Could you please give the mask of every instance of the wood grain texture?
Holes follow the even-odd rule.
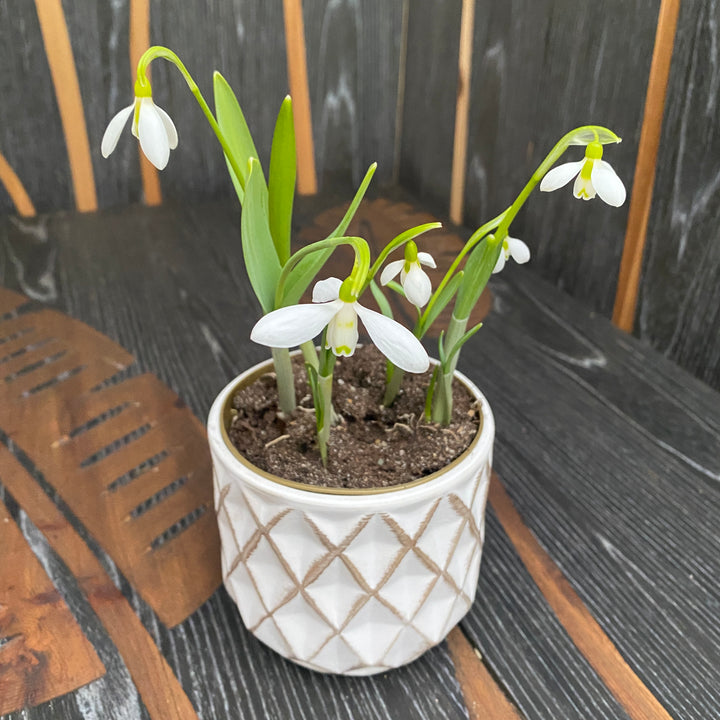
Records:
[[[626,332],[631,332],[633,328],[646,234],[652,199],[665,104],[667,87],[675,36],[680,0],[662,0],[659,15],[645,103],[643,124],[639,144],[635,172],[636,181],[633,187],[628,216],[628,222],[618,280],[618,284],[612,321]]]
[[[106,670],[64,602],[34,555],[4,504],[0,502],[0,610],[0,715],[45,702],[57,696],[67,693],[100,677]]]
[[[607,147],[604,159],[612,164],[629,190],[632,186],[635,158],[643,117],[643,106],[659,0],[616,3],[613,7],[560,0],[516,0],[504,3],[479,0],[476,15],[464,223],[475,226],[500,212],[511,203],[557,140],[571,128],[590,123],[605,125],[623,137],[622,145]],[[575,200],[568,186],[551,194],[535,192],[511,229],[511,235],[524,239],[533,253],[532,269],[591,308],[609,316],[612,310],[628,207],[612,208],[599,201],[584,203]],[[570,148],[563,162],[582,158],[581,148]]]
[[[18,214],[23,217],[35,216],[36,212],[33,203],[19,178],[2,154],[0,154],[0,182],[11,200]]]
[[[293,100],[293,111],[296,142],[297,164],[297,192],[301,195],[311,195],[317,193],[317,178],[315,166],[315,157],[308,81],[306,44],[301,0],[283,0],[285,31],[285,38],[288,67],[288,82]]]
[[[76,516],[105,549],[166,625],[175,626],[205,601],[220,584],[219,539],[212,509],[212,488],[210,459],[203,427],[170,389],[148,374],[102,387],[103,381],[126,368],[133,359],[124,350],[90,328],[52,311],[28,311],[14,316],[11,311],[26,299],[0,288],[0,313],[7,311],[10,316],[0,320],[0,336],[4,339],[0,361],[0,428],[26,451]]]
[[[0,89],[3,98],[0,128],[0,149],[9,164],[22,179],[28,194],[39,211],[73,207],[72,186],[68,159],[58,107],[34,3],[15,1],[0,3]],[[0,214],[13,213],[14,209],[10,198],[3,193],[0,197]]]
[[[0,446],[0,476],[2,483],[25,509],[33,523],[41,529],[50,547],[59,555],[78,582],[82,592],[97,615],[128,668],[133,681],[152,719],[196,720],[197,716],[185,693],[161,653],[127,601],[115,585],[91,550],[74,529],[69,521],[6,447]],[[44,626],[42,633],[45,640],[54,643],[53,650],[59,650],[79,663],[80,654],[70,655],[62,638],[54,638]],[[45,697],[37,697],[31,705],[38,706]],[[63,634],[67,634],[71,628],[63,627]]]
[[[399,174],[400,184],[420,198],[429,210],[443,216],[447,213],[452,167],[452,150],[455,115],[461,15],[461,0],[418,0],[411,3],[408,23],[407,62],[405,85],[405,101]]]
[[[465,699],[470,720],[518,720],[520,716],[515,708],[498,686],[485,666],[480,656],[470,644],[460,628],[456,626],[447,637],[447,643],[455,665],[456,671]]]
[[[720,389],[720,243],[718,216],[720,210],[720,171],[716,160],[720,147],[720,127],[718,117],[718,6],[716,2],[682,3],[668,89],[668,101],[660,146],[656,188],[648,229],[646,252],[636,324],[636,333],[664,354],[716,388]]]
[[[176,50],[212,108],[213,104],[212,75],[215,70],[220,71],[236,93],[255,141],[263,166],[268,168],[272,134],[278,110],[288,90],[282,0],[270,0],[262,2],[189,0],[183,4],[181,13],[175,4],[166,2],[151,2],[150,35],[152,43],[165,45]],[[179,136],[179,145],[160,177],[164,199],[184,202],[216,197],[235,197],[221,149],[204,116],[177,70],[167,62],[157,61],[152,64],[154,99],[173,117]]]
[[[489,500],[504,529],[541,592],[576,645],[633,720],[671,720],[669,714],[643,684],[621,656],[577,595],[570,584],[524,524],[497,475],[493,475],[490,491]]]
[[[303,0],[308,67],[318,179],[320,188],[330,192],[338,182],[347,187],[359,185],[369,164],[379,162],[374,183],[387,182],[392,176],[394,156],[394,135],[400,56],[402,17],[402,3],[379,0],[340,0],[328,3],[321,0]]]
[[[70,166],[76,208],[80,211],[91,211],[97,209],[97,197],[83,104],[69,34],[61,0],[36,0],[35,4],[47,58],[53,82],[63,128]]]
[[[159,208],[107,211],[92,215],[56,216],[46,230],[55,248],[53,271],[59,291],[54,305],[98,326],[113,339],[131,346],[140,368],[154,368],[163,380],[183,392],[183,398],[203,418],[219,388],[244,367],[265,357],[265,350],[247,342],[255,301],[245,275],[237,243],[238,211],[233,202],[183,210],[166,204]],[[288,718],[335,717],[343,719],[404,717],[414,720],[454,720],[468,717],[447,648],[440,646],[412,665],[379,678],[343,678],[312,673],[283,661],[247,633],[231,600],[222,589],[180,625],[168,630],[107,557],[97,548],[109,572],[162,652],[201,717],[246,718]],[[55,715],[49,706],[38,707],[26,720],[90,718],[104,706],[102,697],[90,696],[79,714],[76,705]],[[7,286],[19,287],[12,264],[0,258],[0,274]],[[18,230],[14,223],[0,221],[0,245]],[[122,284],[132,277],[135,289],[128,303]],[[95,289],[82,279],[87,271],[101,279]],[[227,318],[232,318],[233,331],[227,332]],[[74,224],[80,217],[82,231]]]

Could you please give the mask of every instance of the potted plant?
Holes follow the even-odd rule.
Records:
[[[436,265],[430,253],[419,251],[416,242],[439,222],[411,228],[389,241],[375,259],[365,239],[346,233],[376,168],[371,166],[340,224],[327,238],[291,252],[290,235],[296,168],[292,103],[288,96],[282,103],[275,128],[267,180],[236,96],[219,73],[214,76],[215,115],[177,55],[164,47],[152,47],[139,59],[134,102],[111,119],[102,142],[103,156],[111,154],[128,119],[133,115],[133,132],[149,160],[162,170],[178,140],[172,120],[153,101],[146,70],[152,60],[161,56],[179,68],[221,144],[242,209],[241,242],[248,275],[263,313],[251,332],[251,340],[272,348],[272,358],[235,378],[220,392],[208,416],[208,433],[214,468],[214,494],[221,539],[224,582],[250,632],[285,657],[318,671],[367,675],[408,663],[442,639],[469,609],[475,597],[484,532],[484,512],[491,470],[494,424],[490,407],[476,385],[455,370],[462,347],[482,326],[467,327],[470,315],[492,273],[501,271],[509,257],[522,264],[531,256],[525,243],[509,236],[510,225],[535,186],[552,191],[575,179],[574,196],[589,200],[597,195],[615,207],[625,202],[625,187],[602,157],[604,144],[621,142],[612,131],[595,125],[577,128],[560,139],[507,210],[478,228],[469,238],[434,289],[423,267]],[[344,278],[319,278],[329,256],[342,245],[351,247],[355,260]],[[382,287],[403,297],[416,308],[417,321],[411,330],[396,322]],[[438,359],[431,361],[420,341],[452,302],[451,320],[439,334]],[[572,144],[586,147],[584,159],[552,167]],[[385,360],[358,345],[358,319]],[[369,291],[382,312],[362,304]],[[312,303],[299,302],[312,284]]]

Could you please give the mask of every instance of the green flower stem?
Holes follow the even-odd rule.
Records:
[[[415,333],[418,338],[422,338],[430,326],[427,321],[433,307],[441,293],[453,276],[462,260],[484,237],[501,223],[509,209],[484,224],[475,231],[464,245],[460,252],[451,265],[440,283],[435,290],[428,304],[419,319],[415,329]]]
[[[302,259],[311,253],[340,246],[344,244],[352,246],[355,252],[355,263],[350,277],[353,281],[353,287],[357,286],[358,290],[355,294],[359,296],[359,291],[362,286],[368,271],[370,263],[370,252],[368,244],[363,238],[351,236],[330,238],[310,244],[295,252],[283,266],[276,289],[275,308],[283,307],[285,288],[289,275]]]
[[[322,422],[318,422],[317,429],[317,439],[323,465],[327,465],[327,451],[330,429],[337,419],[332,403],[332,392],[333,370],[336,358],[332,352],[324,347],[325,343],[323,338],[323,343],[320,355],[320,368],[318,376],[318,391],[321,407],[316,409],[316,418],[322,418]]]
[[[292,365],[289,350],[285,348],[272,348],[272,355],[276,376],[276,382],[278,390],[280,408],[283,413],[288,414],[292,413],[296,406],[296,401]]]
[[[452,391],[452,381],[460,352],[456,352],[445,367],[440,368],[434,390],[432,421],[446,426],[451,422],[453,404]],[[468,318],[458,318],[453,314],[450,320],[445,338],[444,345],[448,354],[463,336],[467,328]]]
[[[404,377],[404,371],[396,366],[392,366],[392,372],[387,382],[383,402],[384,406],[388,407],[393,403],[402,384]]]
[[[175,65],[182,75],[214,132],[241,186],[244,190],[244,174],[240,170],[238,163],[223,134],[212,112],[194,80],[180,59],[174,52],[163,46],[154,46],[145,51],[138,62],[135,90],[136,97],[151,96],[151,87],[146,72],[150,63],[157,58],[165,59]]]
[[[309,364],[318,370],[319,366],[318,355],[312,339],[301,344],[300,348],[302,352],[305,363]]]

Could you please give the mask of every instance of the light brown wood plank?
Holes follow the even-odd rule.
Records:
[[[7,161],[5,157],[0,153],[0,181],[10,197],[19,215],[26,217],[34,216],[36,213],[34,206],[27,192],[19,178]]]
[[[619,274],[613,317],[613,322],[624,331],[631,332],[634,324],[645,243],[654,187],[656,167],[664,113],[666,93],[671,63],[680,4],[680,0],[662,0],[660,8],[646,97],[643,121],[637,157],[626,232]]]
[[[34,706],[76,689],[104,675],[105,668],[62,598],[45,572],[2,502],[0,504],[0,715]],[[8,473],[1,461],[3,447],[0,451],[0,476],[4,482]]]

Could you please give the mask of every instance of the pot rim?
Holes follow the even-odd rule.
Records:
[[[454,470],[473,456],[489,454],[494,436],[494,420],[488,401],[473,382],[457,369],[453,374],[466,388],[479,404],[480,420],[477,433],[467,448],[455,459],[436,472],[409,482],[386,487],[372,488],[339,488],[308,485],[272,474],[256,466],[240,453],[231,442],[227,429],[230,423],[232,398],[238,389],[251,383],[264,374],[272,371],[272,357],[249,368],[229,382],[220,392],[213,403],[208,416],[207,428],[212,448],[229,467],[234,462],[238,462],[255,476],[253,480],[264,488],[287,493],[300,492],[306,501],[314,495],[318,501],[321,496],[347,497],[364,498],[420,489],[445,476],[452,476]],[[431,359],[432,364],[437,364],[437,360]],[[221,442],[212,442],[219,437]]]

